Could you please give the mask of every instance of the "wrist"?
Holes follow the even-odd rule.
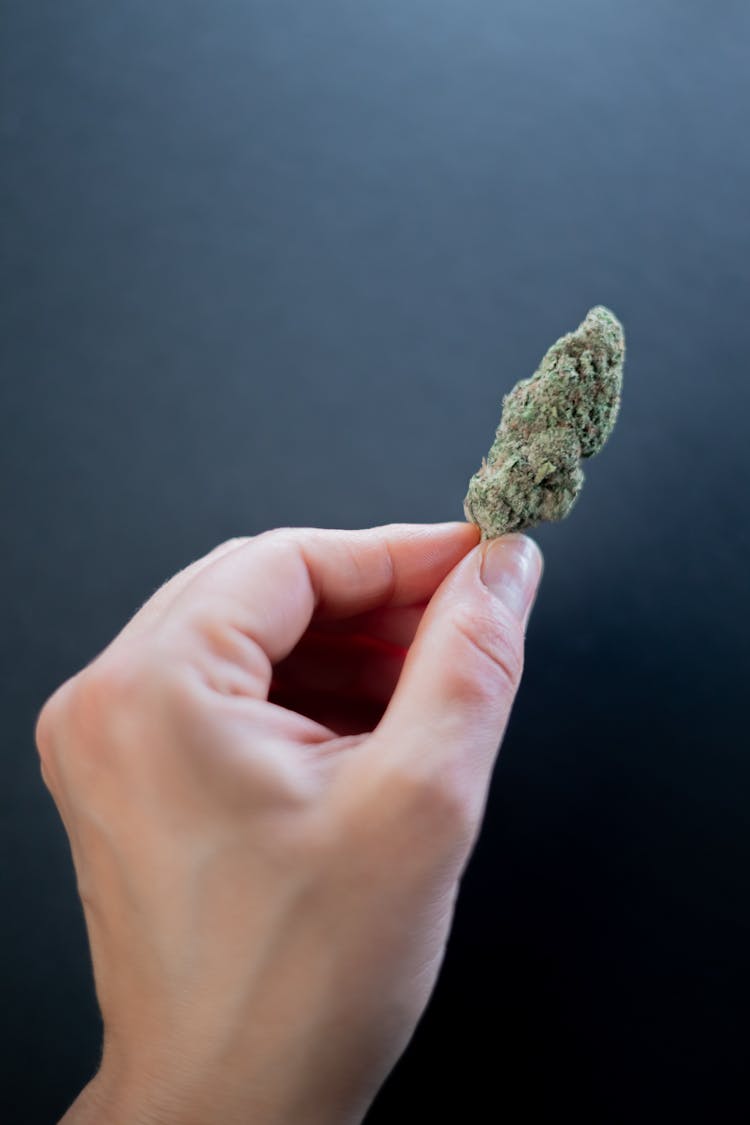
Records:
[[[58,1125],[96,1125],[96,1122],[106,1119],[109,1113],[110,1099],[105,1090],[105,1085],[102,1081],[101,1077],[98,1073],[84,1088],[67,1110],[61,1119]]]
[[[179,1098],[167,1096],[156,1085],[149,1087],[147,1073],[140,1074],[137,1082],[110,1070],[105,1065],[98,1072],[81,1092],[60,1121],[58,1125],[100,1125],[105,1122],[109,1125],[203,1125],[192,1114],[186,1113],[179,1103]]]
[[[184,1089],[161,1082],[150,1083],[147,1073],[139,1074],[135,1080],[116,1076],[103,1068],[92,1078],[60,1120],[59,1125],[148,1125],[214,1125],[218,1120],[224,1125],[246,1125],[251,1121],[256,1125],[301,1125],[298,1114],[290,1115],[267,1104],[262,1109],[254,1108],[243,1098],[226,1105],[226,1097],[213,1095],[203,1089]],[[361,1125],[368,1106],[351,1113],[334,1111],[330,1116],[320,1107],[310,1106],[309,1125]]]

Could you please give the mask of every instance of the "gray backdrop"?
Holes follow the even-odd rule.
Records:
[[[0,686],[3,720],[0,815],[2,861],[0,1118],[29,1125],[52,1123],[96,1065],[99,1029],[80,909],[65,837],[38,773],[32,734],[36,712],[53,689],[96,654],[163,579],[225,538],[284,524],[350,527],[459,518],[466,482],[490,444],[502,394],[596,303],[607,303],[626,323],[628,354],[621,419],[568,522],[539,530],[547,571],[530,630],[526,677],[493,786],[484,832],[464,882],[445,970],[426,1016],[368,1122],[462,1121],[634,1123],[746,1121],[749,769],[747,751],[747,501],[750,9],[745,0],[376,0],[134,0],[118,3],[5,0],[0,18],[2,368],[0,390]]]

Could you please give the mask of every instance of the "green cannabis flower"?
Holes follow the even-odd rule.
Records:
[[[472,476],[464,502],[465,518],[481,527],[483,540],[534,526],[544,521],[562,519],[569,513],[584,482],[580,461],[600,451],[612,430],[619,408],[625,347],[623,328],[612,312],[601,305],[591,309],[579,327],[552,344],[532,377],[522,380],[504,397],[502,417],[492,446],[480,469]]]

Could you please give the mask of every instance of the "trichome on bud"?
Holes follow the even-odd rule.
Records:
[[[614,426],[619,408],[625,348],[623,328],[612,312],[601,305],[591,309],[579,327],[553,343],[532,377],[522,380],[504,397],[502,415],[492,447],[478,471],[472,476],[464,502],[465,517],[480,527],[483,540],[534,526],[544,521],[562,519],[569,513],[585,479],[579,462],[600,451]]]

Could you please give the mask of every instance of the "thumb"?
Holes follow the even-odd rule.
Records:
[[[477,544],[444,579],[430,601],[408,653],[396,689],[374,735],[382,765],[426,782],[430,790],[441,789],[476,822],[481,816],[494,762],[521,678],[525,628],[541,575],[542,557],[537,545],[526,536],[515,534]]]

